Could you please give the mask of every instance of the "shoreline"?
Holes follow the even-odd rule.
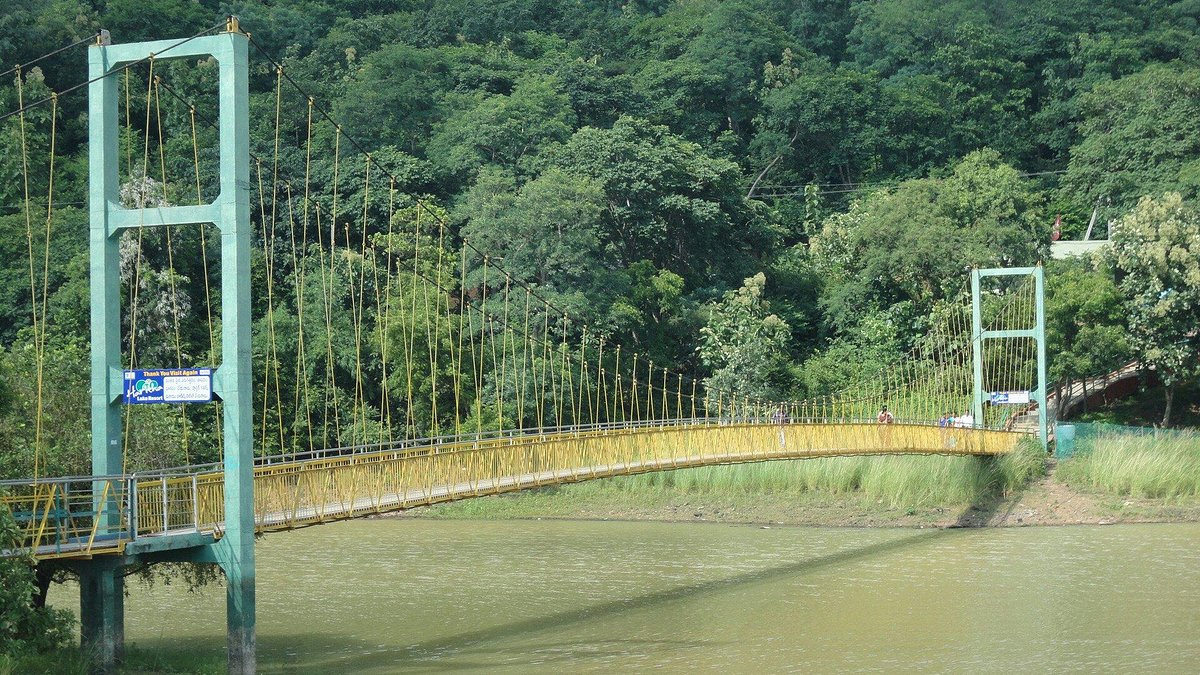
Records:
[[[868,528],[974,528],[1200,522],[1200,498],[1174,500],[1152,499],[1077,490],[1056,480],[1052,471],[1007,496],[991,495],[971,504],[899,508],[871,501],[859,493],[807,493],[799,497],[783,497],[769,494],[707,495],[702,492],[634,492],[608,491],[597,494],[571,494],[570,486],[487,497],[423,507],[373,517],[396,518],[498,520],[563,520],[738,524],[742,525]]]

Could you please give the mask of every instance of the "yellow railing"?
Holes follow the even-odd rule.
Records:
[[[128,512],[124,507],[127,481],[121,477],[105,478],[81,478],[49,479],[21,484],[5,484],[0,503],[12,516],[21,533],[22,549],[42,558],[83,556],[120,550],[127,536],[125,518]]]
[[[950,429],[921,425],[854,423],[762,424],[699,422],[688,424],[569,431],[442,443],[421,447],[363,452],[257,466],[254,472],[255,516],[258,531],[270,531],[460,499],[599,478],[698,466],[833,456],[918,454],[993,455],[1011,452],[1025,434],[981,429]],[[19,518],[28,548],[39,557],[81,556],[120,551],[131,538],[163,536],[185,532],[209,532],[220,536],[223,525],[223,475],[218,469],[195,473],[139,478],[65,481],[34,484],[26,492],[12,491],[1,501]],[[127,505],[124,493],[129,482],[137,486]],[[100,499],[92,500],[94,483]]]
[[[440,502],[583,480],[696,466],[833,456],[919,454],[991,455],[1011,452],[1024,435],[1004,431],[952,429],[925,426],[858,424],[701,424],[593,431],[496,439],[477,443],[465,442],[399,453],[380,452],[261,467],[255,473],[255,508],[258,530],[269,531]],[[202,520],[220,521],[221,500],[213,498],[206,502],[217,511],[202,515]],[[220,473],[205,477],[216,491],[220,489]]]

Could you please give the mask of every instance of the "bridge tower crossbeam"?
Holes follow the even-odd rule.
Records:
[[[100,42],[89,49],[89,110],[92,445],[92,476],[113,475],[124,473],[120,400],[123,389],[121,342],[119,241],[122,231],[143,227],[212,224],[220,230],[221,272],[222,361],[213,376],[213,388],[224,404],[224,533],[219,541],[190,539],[191,549],[174,552],[173,559],[219,563],[226,576],[230,673],[252,673],[255,669],[255,603],[250,311],[250,214],[248,40],[231,17],[225,32],[181,41],[169,40],[114,45]],[[219,66],[219,196],[207,205],[125,209],[120,202],[118,166],[118,94],[115,73],[128,65],[145,61],[213,56]],[[94,560],[78,566],[81,576],[81,630],[83,646],[92,653],[100,670],[109,670],[119,661],[123,647],[123,566],[138,559],[137,553],[106,561]],[[121,508],[115,504],[95,511],[111,515],[96,536],[115,535],[121,531]]]

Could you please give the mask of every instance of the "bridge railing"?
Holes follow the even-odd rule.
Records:
[[[11,515],[21,534],[22,548],[40,557],[76,554],[81,551],[117,550],[122,540],[128,538],[128,515],[129,479],[124,476],[88,476],[25,480],[0,480],[0,503]]]
[[[215,530],[217,523],[211,520],[204,522],[202,516],[220,507],[221,491],[213,489],[213,481],[220,482],[222,474],[209,472],[203,474],[197,473],[169,475],[163,474],[147,477],[139,474],[130,477],[132,501],[130,512],[129,536],[132,540],[140,537]]]
[[[1010,452],[1020,440],[1021,434],[978,428],[940,428],[935,425],[879,425],[873,421],[841,424],[769,423],[758,419],[710,421],[706,427],[678,424],[642,425],[624,432],[600,428],[537,437],[528,435],[482,442],[466,442],[432,447],[419,454],[383,453],[343,456],[256,469],[255,482],[255,513],[259,530],[280,529],[468,497],[495,494],[537,486],[659,470],[716,464],[861,454],[929,454],[986,455]]]
[[[461,433],[357,445],[341,446],[309,451],[280,453],[256,457],[253,464],[258,467],[335,458],[345,456],[410,450],[418,454],[425,454],[432,448],[460,447],[463,442],[484,442],[500,440],[515,442],[522,438],[600,431],[613,431],[705,425],[758,424],[780,424],[771,412],[757,415],[733,415],[655,420],[606,422],[591,424],[536,427]],[[785,418],[783,424],[869,424],[877,422],[874,417],[866,418],[850,416],[798,416]],[[221,471],[222,463],[212,462],[139,472],[142,478]],[[898,418],[895,423],[903,425],[938,426],[936,421]],[[983,429],[983,425],[976,425],[971,428]]]
[[[519,438],[592,432],[602,430],[614,431],[705,424],[725,424],[748,421],[758,418],[725,416],[721,418],[691,418],[597,423],[593,424],[536,427],[461,433],[383,442],[334,447],[308,451],[280,453],[256,457],[253,464],[257,467],[325,459],[352,455],[412,450],[420,454],[434,448],[460,445],[465,442],[511,441]],[[213,471],[221,471],[221,462],[185,465],[138,473],[144,477]]]
[[[0,506],[10,513],[20,532],[21,548],[43,558],[118,551],[124,543],[142,537],[202,531],[216,531],[220,519],[200,520],[202,514],[220,514],[222,494],[221,474],[205,474],[142,476],[75,477],[44,479],[33,481],[9,480],[0,482]]]
[[[278,529],[460,498],[593,478],[709,464],[854,454],[996,454],[1012,450],[1021,434],[980,428],[940,428],[933,423],[880,425],[873,420],[810,418],[795,419],[753,415],[608,423],[450,436],[427,440],[336,448],[321,452],[265,458],[254,467],[256,521],[259,529]],[[123,476],[67,478],[0,482],[1,501],[14,515],[22,529],[25,548],[42,557],[118,551],[127,541],[191,532],[221,533],[224,517],[224,483],[220,465],[203,465]]]

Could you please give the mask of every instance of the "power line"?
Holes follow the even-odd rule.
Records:
[[[843,194],[895,187],[899,186],[903,181],[876,182],[856,183],[852,182],[832,183],[817,183],[786,185],[769,185],[761,186],[755,196],[769,198],[800,196],[808,194],[806,189],[810,187],[829,187],[834,189],[817,190],[812,193],[819,195],[836,194]],[[1067,173],[1067,169],[1030,172],[1019,172],[1019,177],[1031,177],[1047,175],[1057,175]],[[928,177],[923,179],[917,178],[911,180],[946,180],[942,178]],[[1115,171],[1109,173],[1119,173],[1123,171]]]

